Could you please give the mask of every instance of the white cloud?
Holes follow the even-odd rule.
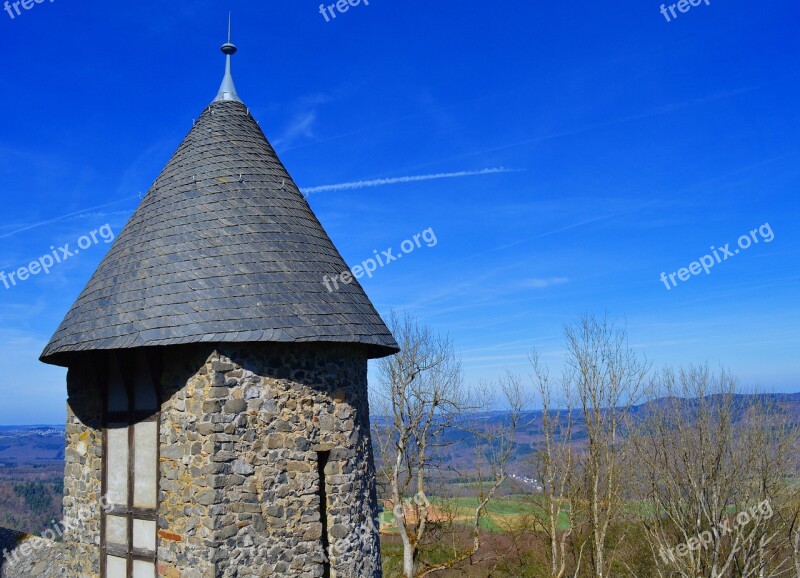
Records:
[[[522,282],[522,286],[526,288],[537,289],[545,289],[553,286],[562,285],[568,283],[569,279],[565,277],[556,277],[554,278],[549,278],[545,279],[537,278],[525,280]]]
[[[312,139],[316,136],[313,131],[313,126],[317,117],[316,111],[310,111],[296,115],[280,137],[275,139],[274,144],[274,148],[282,148],[293,143],[301,138],[308,138]]]

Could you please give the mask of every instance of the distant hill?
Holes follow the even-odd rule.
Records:
[[[800,418],[800,393],[778,393],[774,394],[757,394],[753,395],[739,394],[733,396],[733,408],[743,409],[756,402],[763,403],[776,406],[788,416],[796,419]],[[670,403],[676,402],[676,398],[662,398],[652,402],[637,406],[632,410],[635,416],[642,415],[656,407],[663,407]],[[688,410],[697,407],[698,401],[695,399],[677,399],[678,403],[683,406]],[[709,396],[711,400],[721,396]]]
[[[0,464],[31,464],[47,462],[64,462],[65,430],[64,426],[37,425],[35,426],[0,426]]]
[[[519,427],[516,433],[514,459],[510,469],[511,473],[520,476],[533,476],[530,459],[544,441],[541,418],[541,411],[529,411],[522,414]],[[454,429],[448,431],[444,440],[447,445],[438,451],[447,465],[460,472],[469,472],[474,463],[476,452],[488,454],[488,447],[473,434],[461,429]],[[791,420],[800,421],[800,393],[780,394],[736,395],[734,399],[734,408],[743,409],[754,402],[767,402],[773,405]],[[502,411],[491,411],[472,416],[466,425],[469,429],[488,432],[509,423],[509,413]],[[573,440],[577,448],[586,440],[586,428],[580,410],[573,410]],[[662,407],[673,400],[665,398],[633,407],[631,413],[634,420],[643,418],[657,407]],[[697,400],[679,400],[687,411],[696,406]],[[567,423],[567,412],[561,409],[558,413],[558,422]],[[380,424],[384,418],[376,416],[372,418],[374,424]]]
[[[63,484],[65,431],[63,426],[36,425],[32,426],[0,426],[0,526],[34,534],[45,530],[50,520],[61,517],[61,508]]]
[[[35,425],[31,426],[0,426],[0,525],[35,534],[45,529],[49,520],[60,517],[63,486],[64,448],[65,428],[60,425]],[[510,472],[523,479],[532,476],[530,459],[543,440],[540,411],[530,411],[523,414],[516,437],[514,459]],[[459,472],[468,473],[474,468],[476,452],[487,452],[488,448],[472,434],[460,429],[451,429],[446,436],[447,446],[440,450],[446,464]],[[743,408],[755,401],[767,401],[774,404],[791,419],[800,420],[800,393],[784,394],[737,395],[734,400],[736,407]],[[508,423],[509,412],[493,411],[474,416],[468,425],[471,429],[487,431]],[[573,409],[573,438],[578,447],[586,438],[586,431],[579,411]],[[665,405],[672,400],[662,399],[632,408],[633,417],[641,419],[656,407]],[[697,404],[697,400],[681,400],[688,411]],[[563,410],[558,413],[560,421],[565,422],[567,415]],[[383,419],[379,416],[372,416],[373,423],[379,424]]]

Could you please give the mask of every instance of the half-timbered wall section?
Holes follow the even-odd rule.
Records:
[[[158,511],[159,451],[159,410],[160,406],[155,369],[143,349],[129,355],[111,354],[108,362],[106,408],[104,434],[104,493],[110,506],[103,514],[103,578],[154,578],[156,570],[156,542]]]

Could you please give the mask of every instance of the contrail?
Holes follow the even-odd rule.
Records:
[[[517,172],[513,169],[508,169],[502,168],[489,168],[476,171],[465,171],[401,177],[367,180],[319,186],[301,189],[303,193],[307,196],[313,193],[332,191],[337,191],[350,190],[381,186],[433,180],[474,176],[512,172]]]
[[[474,171],[465,171],[401,177],[359,181],[313,187],[302,189],[303,194],[307,196],[313,193],[332,191],[350,190],[389,185],[433,180],[515,172],[519,170],[501,168],[490,168]],[[36,223],[26,225],[5,233],[0,233],[0,239],[4,239],[25,231],[57,222],[86,212],[119,204],[138,197],[134,196],[119,201],[88,208],[55,218]]]
[[[6,233],[0,234],[0,239],[8,238],[22,232],[26,231],[46,225],[58,222],[72,217],[79,216],[89,211],[104,208],[123,203],[135,198],[140,198],[137,196],[133,196],[117,201],[84,209],[58,217],[35,223],[22,226],[12,231]]]

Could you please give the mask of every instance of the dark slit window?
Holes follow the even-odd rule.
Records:
[[[330,555],[327,515],[328,505],[325,469],[329,460],[330,452],[318,452],[318,467],[320,519],[322,526],[321,540],[322,546],[325,556],[325,560],[323,564],[323,578],[330,578],[331,574]]]

